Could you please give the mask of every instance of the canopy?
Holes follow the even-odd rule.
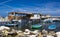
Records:
[[[56,32],[57,37],[60,37],[60,31],[58,32]]]
[[[4,30],[5,29],[9,30],[11,28],[4,26],[0,26],[0,30]]]

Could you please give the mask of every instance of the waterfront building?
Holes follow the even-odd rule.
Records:
[[[31,19],[40,19],[40,14],[34,14],[34,15],[29,18]]]
[[[20,23],[21,24],[28,27],[29,23],[34,23],[35,25],[35,22],[39,23],[40,21],[40,17],[41,19],[40,15],[42,14],[38,13],[34,13],[24,12],[10,12],[8,15],[8,19],[11,20],[21,20]],[[24,28],[25,28],[25,27],[24,26]]]
[[[5,22],[9,21],[8,18],[9,17],[0,17],[0,22]]]

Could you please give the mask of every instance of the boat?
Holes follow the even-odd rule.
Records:
[[[17,24],[16,24],[7,24],[4,26],[10,26],[8,27],[17,26]]]
[[[60,20],[53,20],[53,22],[60,22]]]
[[[42,28],[42,25],[38,24],[33,25],[31,26],[33,30],[34,29],[38,29]]]
[[[14,26],[18,26],[17,21],[10,21],[9,23],[5,24],[5,26],[9,26],[10,27]]]
[[[46,19],[44,20],[43,21],[43,22],[50,23],[54,22],[53,21],[52,19]]]
[[[48,29],[52,30],[56,29],[56,25],[52,24],[53,25],[49,25],[48,28]]]

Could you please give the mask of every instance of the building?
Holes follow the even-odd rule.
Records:
[[[11,19],[18,19],[16,20],[21,19],[40,19],[40,13],[30,13],[18,12],[13,12],[9,13],[9,17],[8,15],[9,19],[13,20]]]
[[[30,22],[32,24],[35,23],[33,24],[38,23],[40,22],[40,17],[41,19],[40,15],[42,14],[38,13],[34,13],[24,12],[10,12],[8,15],[8,19],[11,20],[22,20],[20,21],[23,26],[27,26]]]

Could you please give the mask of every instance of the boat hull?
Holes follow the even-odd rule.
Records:
[[[14,27],[15,26],[19,26],[16,24],[7,24],[4,26]]]
[[[32,29],[41,29],[42,27],[42,25],[32,25]]]

